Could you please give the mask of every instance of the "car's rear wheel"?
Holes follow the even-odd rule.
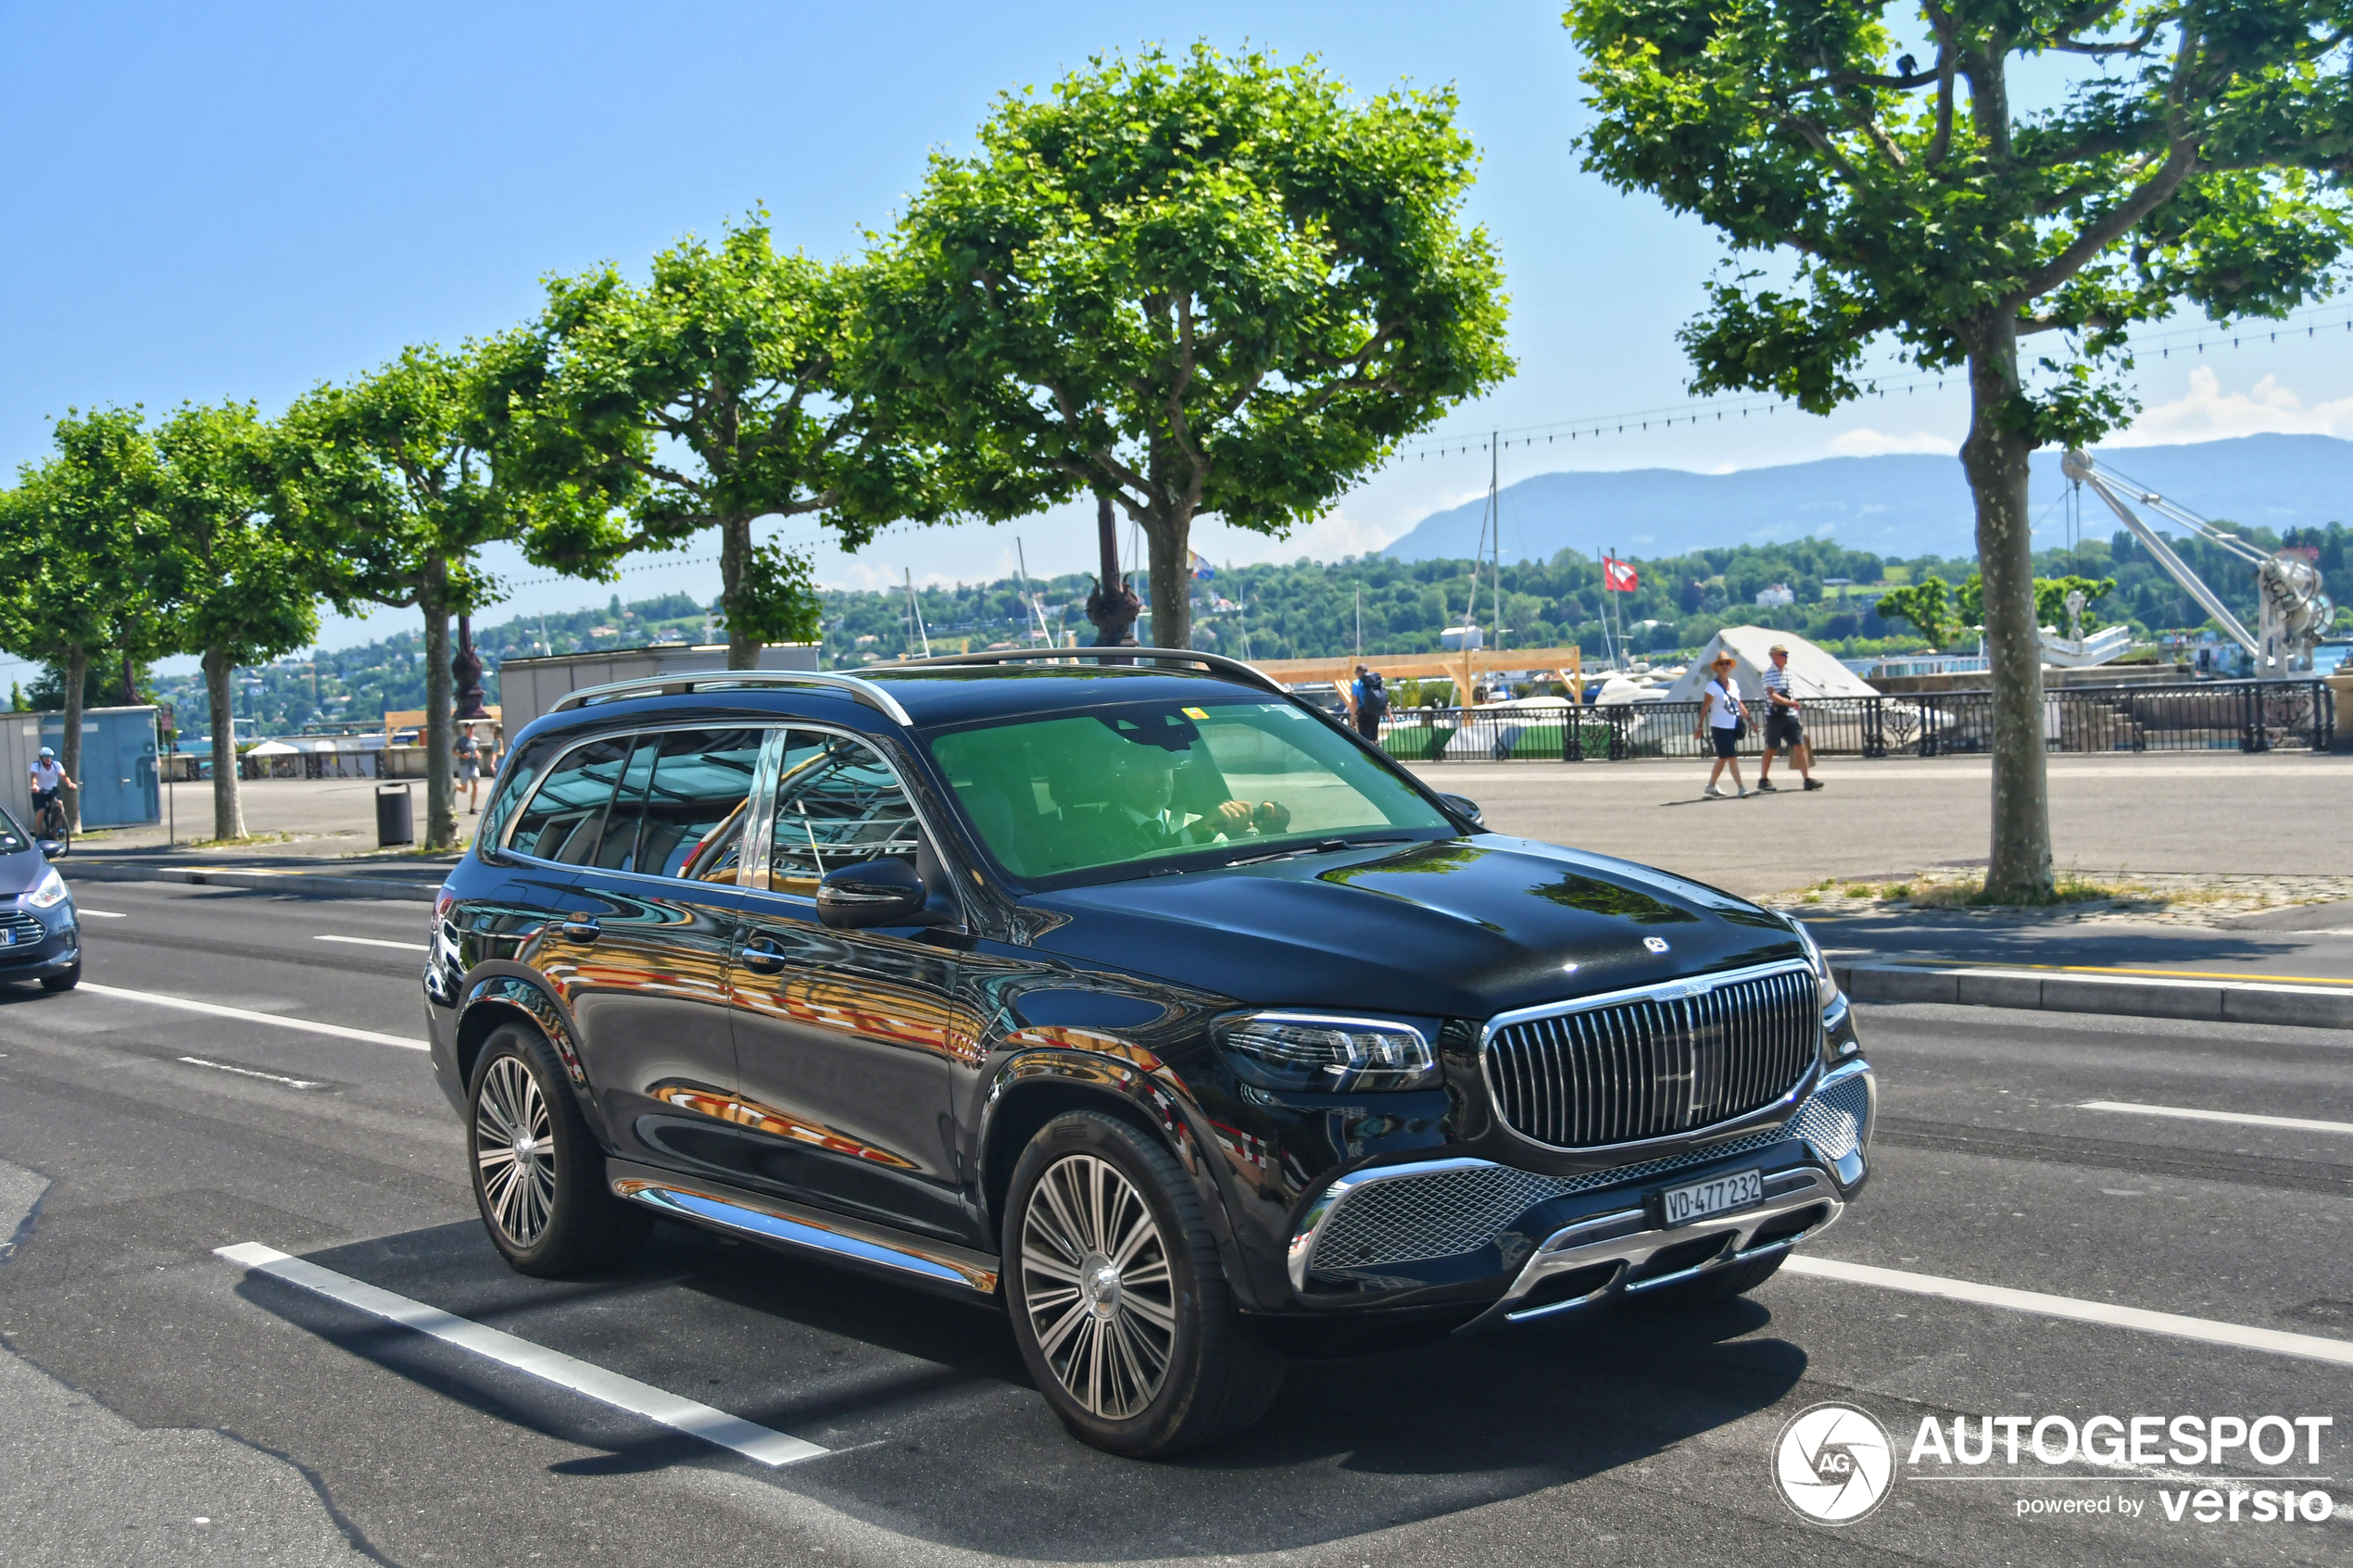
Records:
[[[1171,1154],[1148,1134],[1111,1114],[1076,1110],[1048,1123],[1025,1151],[1011,1183],[1004,1237],[1006,1291],[1016,1341],[1036,1384],[1075,1436],[1106,1451],[1139,1457],[1176,1453],[1240,1431],[1260,1418],[1280,1386],[1284,1360],[1239,1322],[1197,1193]]]
[[[604,1160],[547,1041],[534,1029],[512,1023],[498,1028],[484,1044],[473,1073],[469,1100],[468,1148],[478,1206],[490,1238],[510,1266],[522,1273],[558,1278],[613,1261],[640,1246],[650,1230],[651,1215],[624,1206],[604,1188]]]
[[[1777,1272],[1788,1255],[1786,1249],[1767,1257],[1731,1264],[1671,1286],[1628,1298],[1629,1303],[1662,1311],[1686,1311],[1725,1302],[1760,1286]]]

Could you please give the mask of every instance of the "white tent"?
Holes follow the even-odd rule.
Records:
[[[271,739],[262,742],[247,750],[244,755],[263,758],[294,756],[300,755],[299,748],[282,740]]]
[[[1698,701],[1711,674],[1709,666],[1720,651],[1730,651],[1736,660],[1735,677],[1741,697],[1754,702],[1763,697],[1762,672],[1770,663],[1769,649],[1779,642],[1790,649],[1788,671],[1792,694],[1799,698],[1877,696],[1876,690],[1824,649],[1797,634],[1750,625],[1722,628],[1708,643],[1683,675],[1666,690],[1667,701]]]

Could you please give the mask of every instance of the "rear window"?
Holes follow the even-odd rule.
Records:
[[[593,863],[601,840],[607,809],[627,760],[631,736],[601,738],[575,747],[557,760],[518,817],[508,847],[519,853],[546,860],[582,865]]]

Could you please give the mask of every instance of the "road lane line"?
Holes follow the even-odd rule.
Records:
[[[386,1034],[186,998],[102,985],[84,980],[77,986],[80,993],[136,1001],[197,1013],[423,1052],[430,1048],[428,1042]]]
[[[78,916],[109,919],[119,919],[129,918],[126,913],[101,910],[77,905],[75,909]]]
[[[294,1088],[302,1089],[322,1086],[322,1081],[310,1081],[212,1060],[199,1057],[183,1055],[176,1059],[180,1062],[195,1065],[235,1074],[272,1081]]]
[[[1783,1272],[2080,1322],[2122,1327],[2203,1342],[2353,1366],[2353,1341],[2302,1335],[1856,1263],[1797,1253],[1788,1258]]]
[[[215,1248],[216,1257],[389,1321],[606,1404],[733,1450],[771,1468],[827,1455],[830,1450],[641,1382],[258,1244],[248,1243]]]
[[[2353,986],[2353,978],[2285,975],[2240,970],[2228,972],[2109,966],[2040,964],[2020,962],[1972,966],[1953,964],[1950,960],[1898,959],[1888,960],[1903,967],[1926,968],[1941,972],[1978,976],[2001,976],[2018,974],[2064,974],[2095,980],[2117,977],[2223,981],[2238,985],[2281,986],[2296,985]]]
[[[316,935],[313,939],[325,942],[384,947],[422,953],[430,950],[428,944],[332,935]]]
[[[2106,1111],[2353,1135],[2353,1123],[2233,1112],[2125,1102],[2095,1101],[2083,1103],[2078,1108]]]

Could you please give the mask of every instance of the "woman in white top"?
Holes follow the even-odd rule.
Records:
[[[1712,678],[1705,688],[1700,725],[1693,736],[1712,740],[1716,759],[1704,796],[1712,798],[1731,797],[1718,786],[1718,781],[1729,763],[1737,796],[1745,797],[1749,793],[1743,781],[1736,755],[1736,744],[1744,721],[1744,711],[1733,675],[1736,661],[1730,653],[1721,653],[1710,664]]]

